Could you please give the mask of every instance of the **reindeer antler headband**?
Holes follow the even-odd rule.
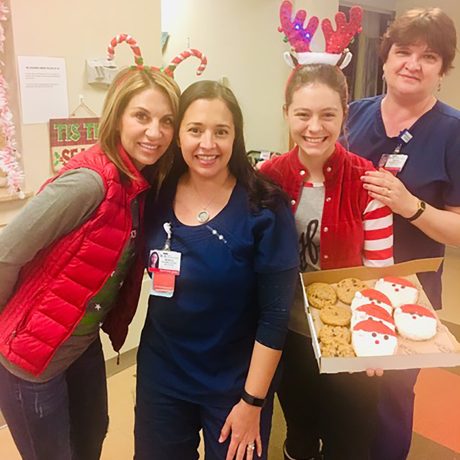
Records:
[[[121,34],[114,37],[111,41],[107,49],[108,55],[107,59],[110,61],[114,59],[115,46],[125,41],[130,47],[134,55],[135,68],[142,70],[147,69],[164,72],[167,75],[173,78],[176,67],[183,61],[189,57],[194,56],[201,60],[195,75],[200,76],[206,68],[207,62],[207,58],[199,51],[195,49],[187,49],[172,59],[170,63],[167,66],[160,68],[152,66],[145,66],[144,61],[138,43],[131,35],[125,34]]]
[[[280,7],[280,20],[281,26],[277,29],[281,32],[284,32],[286,39],[292,46],[293,52],[286,52],[284,55],[286,60],[291,67],[296,67],[297,63],[301,65],[316,63],[321,63],[337,65],[341,68],[346,67],[350,61],[352,56],[347,47],[355,35],[361,31],[361,24],[363,11],[361,7],[353,6],[350,10],[350,19],[348,23],[344,13],[339,12],[335,15],[336,27],[334,31],[330,20],[326,18],[321,21],[321,26],[326,42],[326,47],[325,52],[311,52],[310,47],[310,43],[319,25],[319,19],[315,16],[311,16],[305,28],[304,25],[307,15],[306,10],[298,10],[292,20],[292,14],[293,6],[290,0],[284,0]]]

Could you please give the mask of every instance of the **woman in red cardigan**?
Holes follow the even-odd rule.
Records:
[[[337,142],[347,115],[348,90],[345,77],[337,67],[325,64],[312,64],[296,68],[288,81],[284,111],[295,146],[290,152],[263,163],[261,170],[281,186],[290,197],[298,231],[301,271],[319,270],[363,265],[380,266],[392,264],[392,216],[389,209],[370,197],[362,185],[361,177],[366,171],[375,169],[370,162],[348,151]],[[299,293],[292,309],[288,336],[283,357],[284,373],[278,394],[287,424],[287,436],[284,448],[285,459],[317,459],[323,453],[327,459],[353,460],[368,459],[368,448],[373,432],[373,413],[375,409],[377,382],[362,373],[350,374],[320,375],[314,355],[303,308],[302,297]]]

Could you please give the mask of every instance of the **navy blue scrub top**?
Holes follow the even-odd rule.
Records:
[[[162,224],[172,222],[171,250],[180,252],[182,256],[180,276],[176,277],[175,292],[172,298],[150,296],[148,315],[141,342],[144,375],[158,389],[168,395],[199,403],[222,404],[239,397],[245,381],[258,328],[263,327],[257,296],[257,275],[280,272],[298,267],[297,239],[293,215],[287,204],[280,204],[277,210],[262,209],[255,213],[250,210],[246,190],[237,182],[226,208],[204,225],[192,226],[182,225],[175,216],[172,207],[174,188],[160,197],[160,202],[147,216],[147,257],[150,250],[164,248],[166,234]]]
[[[438,100],[433,108],[417,120],[412,127],[407,127],[414,138],[401,148],[402,153],[408,154],[408,159],[403,169],[397,176],[412,194],[439,209],[444,209],[446,205],[453,206],[460,206],[460,112]],[[385,130],[380,107],[383,95],[356,101],[350,104],[346,132],[341,142],[351,151],[372,161],[377,168],[381,154],[393,152],[400,141],[397,137],[388,137]],[[395,263],[414,259],[444,256],[445,246],[432,240],[416,227],[400,216],[394,215],[394,251]],[[435,308],[441,308],[441,269],[437,272],[419,274],[423,287]]]

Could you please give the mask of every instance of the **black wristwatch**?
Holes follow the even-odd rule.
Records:
[[[422,200],[419,200],[418,203],[418,208],[414,215],[410,216],[412,217],[407,218],[407,221],[411,222],[415,220],[420,217],[421,214],[425,211],[426,207],[426,202]]]
[[[265,398],[257,398],[247,393],[245,389],[243,389],[241,397],[241,399],[247,403],[247,404],[258,407],[263,407],[265,403]]]

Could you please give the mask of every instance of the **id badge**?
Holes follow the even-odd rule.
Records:
[[[152,295],[166,297],[170,298],[174,295],[175,279],[180,273],[181,253],[175,251],[165,250],[151,250],[149,258],[149,266],[148,270],[152,273],[152,285],[150,293]]]
[[[378,164],[379,168],[383,168],[387,170],[396,176],[402,170],[408,158],[408,155],[401,153],[393,153],[391,154],[382,154]]]

